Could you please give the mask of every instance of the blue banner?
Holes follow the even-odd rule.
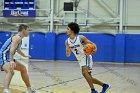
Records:
[[[35,6],[36,4],[35,0],[3,0],[4,7],[2,8],[4,8],[3,11],[3,16],[6,17],[35,17],[36,15],[36,10]]]
[[[4,10],[3,12],[3,16],[6,17],[35,17],[36,15],[36,10]]]

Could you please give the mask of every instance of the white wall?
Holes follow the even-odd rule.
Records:
[[[140,13],[139,11],[140,7],[139,3],[140,5],[140,0],[126,0],[129,1],[125,4],[127,4],[126,9],[127,11],[126,12],[127,14],[125,18],[126,18],[126,25],[128,25],[126,33],[140,33],[140,28],[135,26],[140,26]],[[98,1],[102,1],[100,0],[89,0],[89,12],[93,14],[94,15],[89,14],[89,17],[94,17],[94,16],[98,18],[106,18],[113,17],[113,15],[107,11],[103,5],[100,5],[102,4]],[[117,17],[118,15],[119,0],[102,0],[103,1],[109,6],[114,13],[114,17]],[[109,27],[99,26],[101,27],[96,27],[89,29],[92,31],[98,31],[96,30],[103,32],[107,32],[107,31],[112,33],[116,33],[118,29],[115,27]],[[55,13],[56,13],[61,10],[63,10],[63,3],[65,2],[69,2],[74,0],[53,0],[56,1],[55,6]],[[79,6],[78,7],[78,11],[84,10],[88,10],[88,0],[80,0]],[[97,18],[93,19],[92,19],[87,22],[91,23],[99,23],[102,21],[95,19]],[[62,17],[64,12],[62,11],[61,11],[59,16]],[[58,31],[60,31],[64,29],[64,28],[63,26],[61,30],[61,27],[59,27]]]
[[[86,13],[87,12],[89,11],[91,13],[87,15],[89,16],[87,17],[92,17],[92,18],[94,17],[95,19],[92,19],[88,20],[89,25],[90,24],[97,23],[102,23],[103,20],[99,20],[95,18],[108,18],[112,16],[103,8],[98,1],[99,0],[89,0],[89,3],[88,0],[80,0],[80,2],[78,6],[78,11],[82,12],[81,11]],[[114,34],[114,33],[118,32],[116,31],[116,27],[106,27],[102,26],[100,27],[96,27],[88,29],[88,31],[103,32],[103,33],[107,32],[111,33],[110,32]],[[118,2],[117,0],[111,1],[113,0],[105,0],[105,1],[114,12],[115,10],[116,15],[114,14],[116,16],[117,16]],[[73,0],[59,0],[60,2],[59,1],[59,6],[60,8],[58,9],[63,9],[63,2],[66,1],[64,2],[68,1],[68,2]],[[78,17],[83,18],[84,18],[84,14],[81,13],[81,17],[79,13]],[[63,30],[65,30],[63,26],[62,30],[60,26],[58,30],[60,32]],[[85,20],[83,19],[79,19],[78,22],[81,21],[82,24],[83,23],[85,22],[81,20]],[[63,14],[63,11],[61,11],[60,16],[64,15]],[[85,30],[86,32],[86,29]]]
[[[0,16],[2,16],[2,13],[1,12],[3,8],[2,4],[2,0],[0,0]]]
[[[98,18],[110,18],[114,17],[114,18],[118,16],[118,5],[120,0],[85,0],[80,0],[79,6],[78,7],[78,11],[81,12],[81,11],[84,13],[79,14],[78,17],[78,22],[79,22],[83,23],[84,19],[79,19],[80,18],[84,18],[85,15],[88,9],[90,13],[89,12],[88,17],[90,17],[94,18],[87,21],[87,23],[96,25],[98,25],[91,28],[87,30],[89,31],[96,31],[113,33],[117,33],[118,32],[118,28],[116,27],[116,23],[114,24],[112,23],[109,25],[105,23],[104,22],[101,26],[100,23],[102,23],[104,21],[106,22],[106,20],[99,20]],[[125,33],[140,33],[140,11],[139,13],[140,5],[140,0],[124,0],[122,1],[127,1],[126,4],[127,6],[124,8],[128,11],[126,11],[126,16],[124,16],[124,24],[126,29]],[[46,19],[49,18],[50,0],[37,0],[37,4],[41,10],[37,11],[37,14],[40,16],[46,16]],[[76,0],[54,0],[54,15],[60,18],[64,18],[64,13],[63,9],[64,5],[64,2],[71,2]],[[54,24],[60,26],[54,26],[54,29],[58,30],[56,31],[58,32],[65,31],[66,26],[61,26],[61,24],[57,23]],[[104,1],[110,8],[108,11],[106,8],[105,10],[105,8],[100,1]],[[40,23],[36,24],[34,24],[36,25],[31,27],[36,27],[40,29],[41,26],[39,25],[37,24],[41,24]],[[74,16],[74,14],[72,14],[70,15],[65,16],[68,17],[75,19],[71,16]],[[109,10],[112,10],[113,10],[113,13],[109,13]],[[47,31],[48,29],[45,28],[43,31]],[[74,20],[70,19],[68,20],[72,21]],[[47,24],[46,22],[46,25],[49,25],[49,23]],[[5,26],[0,26],[1,28]],[[88,2],[88,1],[89,1],[89,5]],[[124,13],[125,15],[125,12]],[[86,29],[85,30],[86,32]]]
[[[37,11],[37,16],[49,16],[50,2],[50,0],[36,0],[37,6],[39,7],[36,7],[40,9]]]
[[[131,25],[136,25],[140,26],[140,0],[128,0],[128,24]]]
[[[140,10],[139,12],[140,6],[140,0],[128,0],[128,8],[127,19],[127,23],[128,27],[126,33],[139,34],[140,34]]]

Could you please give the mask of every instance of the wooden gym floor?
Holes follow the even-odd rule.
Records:
[[[48,61],[34,60],[30,60],[29,65],[29,72],[30,80],[32,84],[32,86],[40,90],[40,93],[90,93],[90,89],[86,81],[83,77],[81,73],[81,71],[77,62],[75,61]],[[97,62],[99,63],[94,63],[93,68],[93,74],[92,72],[93,77],[94,77],[102,81],[111,85],[111,87],[109,91],[106,93],[140,93],[140,64],[138,63],[131,64],[113,63],[104,63],[106,62],[101,63]],[[23,93],[26,89],[27,88],[23,85],[24,86],[17,85],[19,84],[13,85],[11,83],[10,89],[11,87],[12,93]],[[0,72],[0,93],[2,93],[2,85],[4,77],[4,73],[2,72]],[[101,91],[101,87],[97,85],[95,85],[95,87],[99,92]]]

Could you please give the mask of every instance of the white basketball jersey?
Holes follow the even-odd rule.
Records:
[[[69,37],[67,40],[69,46],[72,52],[73,52],[77,59],[78,60],[80,61],[81,60],[83,56],[85,56],[83,49],[84,45],[81,40],[79,35],[77,35],[74,40],[71,40]]]

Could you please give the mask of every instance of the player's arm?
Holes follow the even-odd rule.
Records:
[[[10,61],[13,61],[15,59],[13,58],[16,51],[16,47],[17,48],[19,43],[21,42],[21,38],[17,36],[14,36],[12,39],[10,50]]]
[[[66,51],[66,55],[68,58],[71,54],[71,51],[69,46],[67,40],[65,41]]]
[[[30,57],[28,58],[32,57],[30,55],[26,55],[19,49],[18,48],[17,53],[24,57]]]
[[[97,48],[96,44],[87,39],[85,36],[81,35],[80,37],[81,41],[82,41],[86,44],[90,43],[91,44],[95,45],[96,47],[96,51],[97,49]]]
[[[14,55],[16,51],[16,47],[17,48],[19,43],[21,42],[21,38],[17,36],[14,36],[12,39],[10,50],[10,64],[13,69],[14,67],[15,69],[16,65],[14,62]]]

